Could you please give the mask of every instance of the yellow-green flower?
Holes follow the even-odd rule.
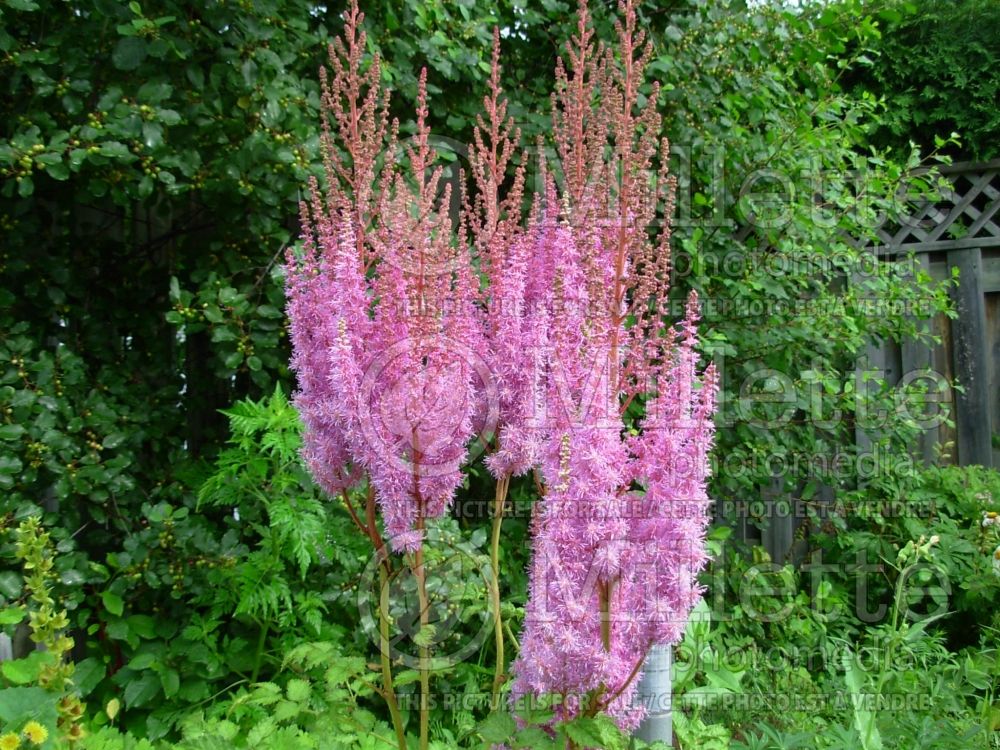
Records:
[[[13,733],[6,733],[0,737],[0,750],[18,750],[21,744],[20,737]]]
[[[23,728],[23,733],[32,744],[40,745],[46,741],[48,737],[48,730],[41,724],[36,721],[31,721]]]
[[[67,731],[67,738],[69,742],[76,742],[82,739],[86,736],[86,732],[83,727],[78,724],[72,724]]]

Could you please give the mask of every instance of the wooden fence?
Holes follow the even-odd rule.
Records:
[[[941,316],[934,321],[934,329],[942,343],[932,348],[912,341],[898,346],[880,341],[871,347],[868,354],[885,367],[889,382],[897,382],[908,373],[929,369],[957,383],[961,389],[951,389],[951,408],[956,424],[954,429],[942,426],[925,434],[921,447],[924,457],[931,459],[934,443],[955,445],[946,459],[964,465],[1000,466],[1000,450],[993,447],[993,436],[1000,431],[1000,161],[956,164],[940,169],[953,186],[937,202],[922,201],[892,226],[883,226],[878,232],[880,244],[869,246],[882,257],[896,257],[913,252],[920,266],[937,279],[949,278],[956,268],[960,278],[952,297],[958,316],[953,321]]]
[[[1000,283],[1000,159],[984,163],[958,163],[939,169],[951,185],[937,200],[909,204],[904,214],[880,227],[876,238],[862,246],[883,262],[891,262],[914,253],[917,265],[938,280],[950,279],[955,268],[960,276],[951,296],[958,316],[952,320],[941,314],[930,323],[939,343],[931,347],[919,341],[872,341],[857,366],[882,372],[889,386],[925,373],[960,386],[946,389],[942,400],[953,418],[953,425],[941,424],[923,431],[914,451],[917,460],[1000,467]],[[802,522],[801,499],[784,497],[783,506],[792,512],[773,514],[759,534],[742,518],[737,533],[745,541],[762,543],[776,562],[794,558],[795,535]],[[871,445],[869,435],[859,429],[856,436],[860,454]],[[779,481],[762,492],[766,500],[781,497]],[[820,499],[832,497],[832,488],[820,488]]]

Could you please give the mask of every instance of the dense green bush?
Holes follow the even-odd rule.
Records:
[[[289,389],[279,257],[296,235],[297,201],[306,176],[317,171],[317,67],[340,9],[285,2],[221,2],[198,6],[177,2],[0,2],[0,179],[0,486],[0,514],[44,514],[62,553],[58,561],[77,644],[79,686],[99,703],[116,694],[124,700],[126,722],[144,722],[151,707],[159,707],[146,730],[157,737],[180,709],[277,663],[259,664],[262,633],[318,632],[321,613],[342,579],[317,587],[309,602],[251,585],[275,563],[253,528],[268,530],[273,508],[213,492],[199,505],[198,491],[227,433],[221,410],[243,395],[267,393],[278,380]],[[403,92],[414,90],[416,61],[431,67],[431,90],[452,102],[434,126],[462,132],[478,104],[467,92],[481,79],[494,23],[512,24],[514,9],[503,2],[487,15],[469,3],[386,3],[368,7],[373,40],[392,49],[387,74]],[[215,601],[218,592],[252,593],[273,598],[248,604],[236,614],[234,600]],[[307,546],[331,564],[351,550]],[[243,511],[243,524],[234,524],[230,502]],[[311,484],[301,498],[319,502]],[[281,650],[265,637],[265,655]]]
[[[882,441],[879,471],[894,471],[917,432],[925,381],[894,388],[874,369],[859,380],[854,368],[871,369],[861,358],[869,341],[931,337],[927,319],[948,309],[945,286],[914,270],[912,262],[879,263],[856,245],[871,235],[880,218],[899,209],[902,186],[913,192],[934,190],[934,183],[917,184],[906,172],[920,161],[916,152],[884,153],[867,145],[868,130],[885,116],[885,109],[870,97],[857,97],[838,85],[844,70],[865,69],[864,49],[878,40],[876,22],[853,1],[802,12],[767,7],[742,13],[736,3],[697,3],[691,11],[675,15],[664,31],[654,69],[665,82],[672,119],[666,127],[674,147],[679,190],[672,256],[678,293],[694,287],[705,302],[700,335],[723,375],[713,497],[738,503],[772,492],[811,500],[820,487],[856,487],[865,469],[859,459],[872,451],[856,445],[855,433],[861,430]]]
[[[928,148],[933,146],[935,137],[945,137],[954,132],[960,136],[962,146],[951,150],[957,158],[986,161],[1000,156],[1000,110],[997,106],[1000,83],[1000,14],[994,0],[949,0],[933,3],[918,3],[895,0],[889,3],[872,4],[882,20],[881,38],[875,46],[872,67],[862,76],[854,76],[852,82],[854,89],[868,91],[886,100],[886,115],[872,136],[876,143],[905,147],[910,140]]]
[[[934,569],[922,572],[919,583],[926,588],[914,611],[922,615],[946,615],[939,624],[953,648],[976,645],[983,630],[997,627],[996,601],[1000,592],[1000,580],[994,554],[1000,544],[1000,528],[991,522],[1000,508],[1000,473],[978,467],[932,467],[903,478],[880,479],[861,490],[846,493],[827,513],[816,539],[817,547],[829,553],[825,560],[848,567],[862,554],[868,563],[888,559],[909,540],[939,538],[939,547],[934,556]],[[872,579],[871,601],[854,603],[868,611],[893,582],[887,576],[884,580]]]

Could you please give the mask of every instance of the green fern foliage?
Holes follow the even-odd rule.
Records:
[[[231,435],[227,446],[218,457],[214,473],[203,483],[198,494],[199,505],[230,510],[246,538],[254,544],[233,571],[229,595],[236,597],[234,612],[262,623],[275,622],[285,627],[301,621],[318,631],[323,604],[294,584],[294,578],[304,580],[312,567],[326,558],[325,551],[329,544],[331,523],[330,508],[311,480],[300,459],[301,425],[296,411],[279,386],[270,396],[257,401],[243,400],[224,412],[229,419]]]

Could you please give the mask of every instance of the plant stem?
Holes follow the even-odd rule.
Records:
[[[420,488],[420,454],[417,434],[414,430],[412,443],[413,449],[413,469],[414,499],[417,510],[416,529],[420,534],[421,539],[413,557],[413,572],[417,587],[420,627],[418,635],[419,659],[419,679],[421,687],[419,749],[427,750],[429,742],[430,677],[429,648],[424,644],[428,636],[429,616],[429,603],[427,594],[423,555],[424,511]]]
[[[493,601],[496,656],[495,673],[492,688],[492,702],[491,709],[495,710],[499,703],[500,688],[506,678],[505,673],[505,664],[503,622],[501,614],[501,601],[499,575],[499,549],[505,502],[509,490],[510,474],[497,479],[492,531],[490,560],[491,568],[491,593]]]
[[[900,627],[899,618],[905,594],[906,573],[909,568],[908,566],[899,569],[897,578],[894,587],[890,633],[880,665],[876,693],[876,700],[880,699],[891,667],[897,640],[900,636]]]
[[[407,750],[405,734],[393,683],[389,643],[389,615],[388,586],[389,578],[387,559],[379,564],[380,582],[379,625],[380,641],[379,645],[384,696],[389,710],[397,740],[399,750]]]
[[[266,639],[269,629],[269,622],[265,622],[262,626],[260,630],[258,641],[255,653],[253,670],[252,670],[250,682],[253,683],[257,682],[260,670],[264,650],[266,643]]]
[[[598,589],[601,619],[601,632],[602,644],[605,652],[611,652],[611,603],[613,582],[608,581],[600,583]]]
[[[366,529],[373,543],[379,562],[380,589],[379,594],[379,628],[380,640],[379,645],[384,697],[388,707],[396,736],[399,750],[407,750],[405,733],[393,682],[389,642],[389,589],[388,585],[391,572],[391,564],[382,538],[379,533],[375,518],[375,498],[373,489],[369,486],[365,509],[366,517]]]
[[[429,708],[430,688],[429,651],[427,646],[423,645],[427,636],[427,629],[429,625],[429,607],[427,595],[423,556],[423,539],[414,554],[414,561],[413,572],[416,579],[420,621],[420,629],[418,635],[421,640],[419,644],[419,676],[421,688],[420,715],[420,750],[427,750],[429,741]],[[422,531],[423,527],[423,517],[421,513],[418,517],[417,528]]]
[[[504,627],[506,631],[509,642],[513,644],[515,650],[519,652],[520,650],[520,645],[508,622],[504,622]]]
[[[600,622],[602,646],[606,654],[611,652],[611,619],[610,615],[613,581],[598,582],[598,594],[601,623]],[[602,681],[593,696],[590,704],[583,715],[594,716],[605,706],[604,697],[608,691],[608,685]]]
[[[641,656],[633,667],[625,681],[612,693],[606,697],[602,694],[599,699],[594,701],[593,708],[586,715],[591,716],[595,716],[602,710],[606,708],[628,689],[637,676],[645,661],[651,649],[651,644],[643,649]]]

